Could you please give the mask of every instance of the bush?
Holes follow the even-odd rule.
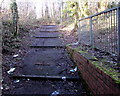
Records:
[[[16,48],[19,48],[20,46],[20,42],[19,38],[14,37],[12,30],[12,23],[9,21],[4,21],[3,24],[2,37],[2,53],[5,54],[3,53],[14,52],[12,51]]]

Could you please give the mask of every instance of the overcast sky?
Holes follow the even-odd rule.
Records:
[[[52,4],[52,2],[67,1],[65,0],[16,0],[17,4],[19,2],[25,3],[23,2],[31,2],[34,8],[34,4],[36,8],[36,14],[39,15],[43,6],[44,9],[46,2],[50,7]],[[2,2],[2,8],[5,7],[6,8],[10,8],[9,4],[10,6],[10,1],[12,0],[4,0],[3,4]],[[0,5],[1,3],[3,0],[0,0]],[[21,5],[18,5],[18,9],[19,7]]]
[[[52,2],[57,2],[64,1],[64,2],[69,0],[16,0],[16,2],[23,2],[21,3],[27,2],[31,2],[34,6],[35,4],[36,9],[36,13],[39,17],[39,15],[43,6],[44,9],[46,2],[49,6],[50,8],[52,6]],[[4,1],[2,4],[3,7],[8,8],[9,8],[10,2],[12,0],[0,0],[0,5],[1,7],[1,2]],[[109,0],[110,1],[120,1],[120,0]],[[98,0],[94,0],[94,3],[96,1],[97,3]],[[93,2],[93,0],[88,0],[91,1]],[[20,6],[19,4],[18,7]],[[82,1],[84,0],[80,0]],[[104,0],[106,1],[108,1],[106,0]]]

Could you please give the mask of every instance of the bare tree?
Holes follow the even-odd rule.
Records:
[[[12,29],[13,32],[13,35],[16,36],[18,35],[18,18],[19,20],[18,14],[18,10],[16,0],[11,0],[11,6],[12,20],[13,31]]]

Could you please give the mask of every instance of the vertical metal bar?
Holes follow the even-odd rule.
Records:
[[[108,12],[109,21],[108,25],[109,23],[108,35],[109,35],[108,38],[108,52],[110,52],[110,23],[111,23],[110,19],[111,21],[110,16],[110,12]]]
[[[118,22],[118,27],[117,25],[118,29],[118,66],[120,66],[120,7],[118,7],[117,10],[117,14],[118,18],[117,16]]]
[[[108,41],[109,43],[109,12],[106,13],[107,25],[107,33],[106,31],[107,35],[107,39],[106,42],[107,46],[106,51],[108,52],[109,45]]]
[[[100,47],[103,51],[104,49],[104,34],[103,21],[103,15],[105,14],[102,14],[100,15],[101,19],[100,18],[101,26],[101,31],[102,29],[101,34],[102,32],[101,37],[101,47]]]
[[[97,31],[97,25],[96,27],[97,23],[96,25],[97,22],[96,17],[97,16],[93,17],[92,22],[93,26],[91,26],[95,28],[92,30],[92,32],[94,35],[94,37],[95,37],[97,33],[96,29]],[[96,38],[94,38],[94,47],[96,46]]]
[[[117,24],[118,26],[117,17],[117,9],[116,11],[116,53],[118,56],[118,34],[117,31],[118,33],[117,29],[118,31],[117,27],[118,29]]]
[[[100,36],[100,40],[98,44],[99,47],[97,47],[101,49],[102,43],[102,36],[101,25],[102,27],[101,22],[101,14],[97,16],[99,16],[99,26]],[[99,46],[99,44],[100,44],[100,45]]]
[[[106,13],[104,13],[104,25],[105,23],[104,28],[105,33],[104,38],[104,49],[106,52]]]
[[[105,37],[104,41],[105,47],[105,51],[107,51],[106,48],[107,50],[106,46],[106,42],[107,36],[106,38],[107,34],[107,16],[105,12],[104,14],[105,26]]]
[[[111,48],[111,11],[109,11],[109,16],[110,16],[109,20],[110,18],[109,27],[109,51],[110,53],[112,49]]]
[[[101,48],[102,44],[102,37],[101,24],[101,14],[97,16],[99,16],[99,25],[100,37],[100,44],[98,48],[102,49]]]
[[[94,47],[93,39],[93,35],[92,26],[93,26],[92,23],[92,16],[90,19],[90,42],[93,49]]]
[[[116,32],[115,25],[116,27],[115,20],[115,10],[113,11],[114,21],[114,37],[113,35],[114,41],[113,47],[114,49],[114,55],[115,53],[115,32],[116,34],[115,30]]]
[[[97,41],[95,47],[99,48],[100,42],[98,46],[98,43],[100,40],[101,39],[101,36],[100,37],[99,24],[101,24],[99,23],[99,15],[95,17],[97,18],[97,31],[98,31],[97,33],[98,33],[99,40],[96,39]],[[98,32],[99,32],[99,33]]]
[[[112,41],[113,37],[112,28],[112,22],[113,24],[112,19],[113,21],[112,15],[112,11],[110,11],[111,15],[110,13],[111,20],[111,24],[110,35],[111,33],[110,38],[110,46],[111,44],[110,49],[110,53],[114,52],[113,51],[112,44],[113,46]]]
[[[82,21],[78,21],[78,32],[77,30],[78,34],[78,43],[80,43],[80,38],[81,34],[80,36],[81,31],[80,28],[81,30],[80,26],[80,22]]]

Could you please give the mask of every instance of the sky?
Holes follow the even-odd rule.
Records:
[[[52,2],[57,2],[64,1],[64,2],[69,0],[16,0],[16,2],[22,2],[23,3],[27,1],[31,2],[34,6],[35,4],[36,10],[36,12],[38,19],[40,15],[39,15],[43,6],[44,9],[45,7],[46,2],[49,6],[50,8],[52,6]],[[6,7],[4,8],[9,8],[10,2],[12,0],[4,0],[4,2],[3,1],[2,6]],[[109,0],[112,1],[120,1],[120,0]],[[1,7],[1,3],[3,0],[0,0],[0,5]],[[97,1],[96,2],[99,0],[95,0],[94,1],[94,2]],[[89,1],[93,1],[93,0],[89,0]],[[19,5],[18,6],[19,8]]]
[[[63,0],[16,0],[16,2],[22,2],[23,3],[27,1],[31,2],[34,6],[35,4],[36,9],[36,13],[38,18],[39,18],[39,15],[41,11],[42,7],[45,8],[45,3],[46,3],[51,7],[52,6],[52,2],[58,2]],[[4,1],[2,4],[2,8],[5,7],[5,8],[9,8],[10,6],[9,7],[10,3],[11,0],[4,0]],[[1,7],[1,3],[3,0],[0,0],[0,5]],[[64,0],[62,1],[67,1],[65,0]],[[19,8],[19,5],[18,6]]]

